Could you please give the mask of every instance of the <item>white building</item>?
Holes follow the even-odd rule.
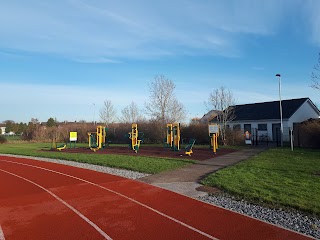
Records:
[[[227,125],[234,129],[243,129],[244,131],[248,131],[253,134],[255,130],[258,136],[267,136],[269,141],[275,141],[279,132],[281,124],[280,121],[280,106],[279,101],[275,101],[271,102],[267,102],[248,104],[234,106],[235,108],[235,119]],[[282,121],[285,135],[289,136],[289,129],[293,129],[295,123],[299,123],[309,119],[316,119],[320,117],[320,111],[309,98],[301,98],[297,99],[281,100],[282,108]]]
[[[4,135],[5,133],[5,131],[6,127],[1,125],[0,126],[0,135]]]

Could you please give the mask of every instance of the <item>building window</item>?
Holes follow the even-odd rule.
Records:
[[[240,124],[235,124],[234,126],[233,124],[233,129],[236,130],[240,130],[241,128]]]
[[[258,130],[261,131],[267,131],[267,124],[258,124]]]

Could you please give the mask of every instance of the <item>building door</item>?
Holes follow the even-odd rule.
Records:
[[[248,131],[251,135],[252,134],[251,125],[252,124],[244,124],[244,132]]]
[[[272,141],[276,141],[277,143],[281,141],[281,130],[280,132],[281,124],[279,123],[275,124],[272,124]]]

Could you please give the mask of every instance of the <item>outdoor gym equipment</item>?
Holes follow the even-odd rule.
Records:
[[[172,149],[174,151],[179,151],[180,149],[180,123],[175,123],[173,124],[167,124],[167,130],[165,146]]]
[[[173,137],[172,126],[173,128],[172,124],[167,124],[166,138],[165,147],[171,148],[173,144]]]
[[[218,148],[218,144],[219,130],[219,125],[215,124],[210,124],[208,125],[210,141],[210,146],[213,150],[213,151],[216,155],[216,152]]]
[[[140,136],[139,137],[138,125],[134,123],[133,122],[131,132],[128,133],[128,137],[131,141],[130,147],[137,153],[140,147],[140,145],[143,140],[143,134],[144,133],[140,132]]]
[[[185,154],[189,156],[192,156],[190,155],[194,152],[193,151],[192,149],[195,143],[196,139],[191,138],[189,141],[189,143],[185,148]]]
[[[89,132],[88,134],[89,144],[89,148],[94,152],[102,148],[104,148],[107,146],[107,142],[106,140],[107,136],[106,131],[107,133],[107,128],[106,128],[102,126],[97,126],[96,131],[97,132]]]
[[[56,150],[60,151],[66,148],[67,145],[64,143],[58,146],[57,147],[57,142],[55,137],[52,139],[51,150]]]

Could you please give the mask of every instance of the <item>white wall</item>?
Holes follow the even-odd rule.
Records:
[[[319,113],[309,100],[306,101],[306,102],[301,105],[299,109],[295,112],[289,120],[288,123],[288,127],[293,128],[293,123],[298,123],[302,122],[311,118],[315,119],[319,118]]]
[[[259,136],[263,134],[263,135],[268,134],[268,135],[271,140],[272,136],[272,123],[270,123],[270,121],[263,120],[261,121],[254,121],[246,120],[248,121],[235,122],[231,122],[233,123],[229,124],[230,128],[232,129],[234,125],[236,125],[240,124],[241,129],[244,129],[244,124],[251,124],[251,128],[259,129],[258,128],[258,124],[267,124],[267,131],[260,131],[258,132]],[[251,132],[251,134],[255,134],[253,133]]]
[[[308,100],[302,104],[298,110],[294,113],[290,119],[283,119],[283,126],[285,132],[289,129],[287,128],[293,128],[293,123],[298,123],[302,122],[311,118],[319,118],[319,112],[310,101],[311,100]],[[240,124],[241,129],[244,129],[244,124],[251,124],[251,128],[258,128],[258,124],[267,124],[267,131],[259,131],[257,135],[261,135],[267,133],[270,140],[272,141],[272,124],[280,124],[280,119],[271,119],[269,120],[250,121],[250,120],[245,121],[233,122],[228,124],[232,130],[234,125]],[[288,135],[288,133],[285,134]]]
[[[0,135],[6,134],[5,133],[5,131],[6,127],[0,127]]]
[[[272,125],[275,124],[279,124],[280,126],[280,119],[272,119],[268,120],[264,120],[250,121],[249,120],[241,122],[233,122],[227,125],[232,129],[234,125],[240,124],[241,129],[244,129],[244,124],[251,124],[251,128],[255,128],[258,129],[258,124],[267,124],[267,131],[258,131],[258,136],[267,134],[270,141],[273,141]],[[283,126],[286,130],[289,125],[289,123],[288,119],[283,119]],[[252,132],[251,134],[253,134]],[[275,139],[274,140],[275,142]]]

